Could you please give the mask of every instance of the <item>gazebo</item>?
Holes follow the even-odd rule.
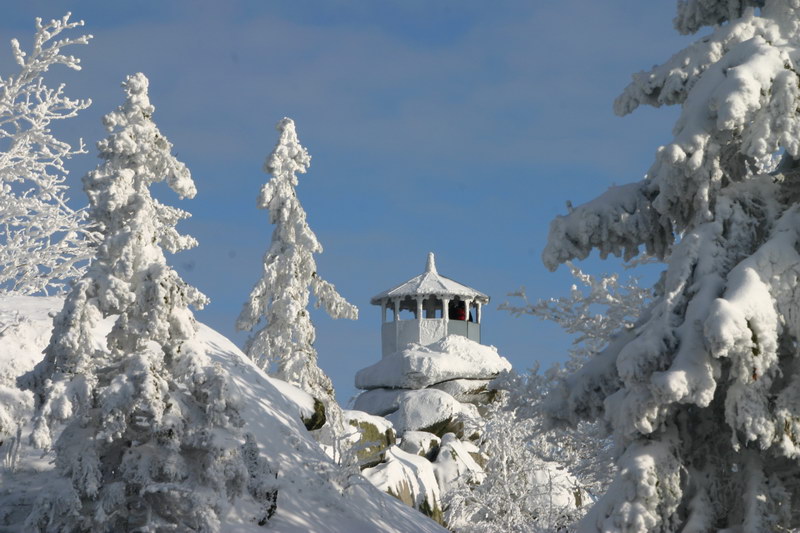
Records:
[[[434,254],[429,253],[425,272],[396,287],[375,296],[371,299],[371,304],[380,306],[382,315],[382,357],[392,354],[410,343],[430,344],[450,335],[460,335],[480,343],[481,306],[489,303],[489,297],[481,292],[439,275],[436,269]]]

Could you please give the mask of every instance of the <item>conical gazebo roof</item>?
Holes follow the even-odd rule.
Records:
[[[457,298],[473,300],[486,305],[489,301],[489,297],[481,292],[438,274],[435,263],[434,253],[429,253],[425,272],[393,288],[374,296],[371,300],[371,304],[379,305],[386,300],[393,300],[399,298],[423,296],[436,296],[442,298]]]

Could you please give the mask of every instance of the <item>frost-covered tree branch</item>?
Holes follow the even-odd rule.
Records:
[[[579,283],[573,285],[568,296],[529,303],[524,288],[510,295],[522,299],[523,305],[503,304],[499,307],[517,316],[530,315],[555,322],[574,337],[570,360],[563,371],[557,364],[541,375],[537,366],[524,375],[506,373],[492,383],[493,388],[503,391],[495,407],[487,413],[488,425],[484,432],[484,452],[490,459],[486,468],[487,478],[479,487],[456,495],[450,512],[453,518],[491,530],[541,532],[565,527],[585,514],[590,504],[605,492],[613,476],[612,443],[604,420],[569,418],[570,424],[552,424],[552,396],[560,397],[563,379],[581,366],[602,360],[595,355],[613,341],[630,332],[650,301],[651,291],[639,287],[635,278],[622,285],[616,275],[595,278],[568,262],[571,273]],[[562,495],[556,507],[551,496],[559,490]],[[470,511],[467,506],[480,503]],[[469,525],[462,531],[472,531]],[[503,496],[498,490],[510,493]]]
[[[67,281],[81,276],[92,253],[91,248],[97,237],[85,224],[85,210],[74,210],[68,206],[65,161],[78,154],[87,153],[81,140],[75,148],[51,134],[51,122],[74,117],[91,104],[90,100],[74,100],[65,96],[63,83],[54,89],[44,84],[44,74],[56,64],[80,71],[80,59],[63,53],[61,49],[74,45],[88,43],[92,36],[84,35],[74,38],[57,38],[64,32],[83,25],[82,21],[70,22],[68,14],[61,19],[44,24],[37,18],[32,51],[25,53],[16,39],[12,40],[12,49],[19,73],[0,79],[0,292],[14,292],[24,294],[59,292],[63,290]]]
[[[634,278],[623,284],[619,282],[619,276],[615,274],[598,278],[583,272],[572,263],[567,262],[570,272],[580,284],[572,284],[569,296],[540,300],[535,303],[529,303],[524,287],[508,295],[523,300],[523,305],[514,305],[506,301],[498,308],[509,312],[516,316],[532,315],[544,320],[555,322],[568,334],[573,336],[573,347],[571,354],[574,364],[581,363],[601,350],[616,333],[632,328],[651,298],[652,290],[639,287],[638,280]]]
[[[577,428],[549,427],[540,407],[559,372],[555,368],[540,375],[536,367],[522,377],[512,372],[503,374],[491,384],[500,393],[487,410],[480,440],[481,454],[487,458],[483,479],[462,484],[448,493],[445,500],[446,518],[449,527],[458,533],[476,533],[484,531],[531,533],[547,533],[555,531],[571,531],[568,527],[585,513],[592,500],[606,488],[613,473],[610,439],[597,424],[582,423]]]

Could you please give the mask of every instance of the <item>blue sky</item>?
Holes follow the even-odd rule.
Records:
[[[566,200],[582,204],[611,186],[637,180],[647,171],[657,147],[669,141],[676,109],[641,109],[626,118],[614,117],[610,105],[633,73],[665,60],[689,42],[671,28],[675,3],[626,0],[503,1],[493,2],[461,0],[384,2],[339,0],[209,1],[31,1],[4,6],[0,29],[0,46],[16,36],[27,47],[36,15],[49,20],[71,11],[95,37],[89,45],[73,49],[85,66],[79,73],[60,68],[47,73],[50,86],[65,82],[69,96],[93,99],[93,106],[56,130],[69,143],[83,136],[91,152],[70,162],[73,205],[86,204],[79,178],[96,164],[94,143],[105,135],[100,118],[122,102],[120,84],[126,75],[141,71],[148,76],[156,123],[191,170],[199,192],[194,201],[163,197],[194,214],[181,228],[198,239],[200,247],[169,258],[179,273],[213,300],[197,317],[242,344],[247,335],[234,332],[234,320],[261,270],[261,259],[273,232],[265,212],[255,208],[257,191],[268,177],[260,168],[278,138],[274,126],[283,115],[295,119],[299,136],[313,158],[309,173],[300,176],[298,195],[325,250],[317,259],[319,272],[361,310],[358,322],[335,321],[315,312],[320,366],[332,376],[341,402],[353,395],[354,372],[380,358],[380,313],[368,298],[422,272],[428,250],[435,252],[440,273],[489,294],[493,300],[484,315],[483,337],[521,370],[540,360],[544,366],[564,359],[570,340],[556,327],[531,317],[515,318],[495,308],[509,292],[524,284],[532,298],[566,295],[572,282],[565,268],[550,274],[539,261],[551,218],[564,213]],[[595,274],[619,270],[619,262],[590,260],[581,265]],[[0,76],[14,69],[9,46],[0,47]]]

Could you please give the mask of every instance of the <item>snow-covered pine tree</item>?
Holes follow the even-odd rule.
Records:
[[[44,73],[57,64],[80,71],[80,59],[62,53],[62,49],[72,45],[89,43],[90,35],[56,39],[63,32],[83,25],[83,21],[69,22],[69,13],[61,19],[44,24],[37,18],[32,51],[25,53],[16,39],[11,40],[13,54],[19,69],[18,74],[0,79],[0,293],[11,292],[26,294],[61,292],[67,280],[79,278],[92,254],[91,245],[95,236],[86,228],[84,210],[74,210],[67,205],[64,161],[77,154],[86,153],[81,140],[76,148],[54,136],[50,130],[52,122],[73,117],[91,104],[90,100],[73,100],[63,94],[64,84],[53,90],[44,84]]]
[[[672,143],[660,148],[644,181],[610,189],[598,198],[553,221],[543,260],[551,270],[567,259],[586,257],[592,249],[633,258],[642,247],[667,262],[654,302],[632,329],[624,332],[568,380],[553,399],[551,415],[570,421],[606,417],[621,447],[617,475],[609,490],[582,522],[580,531],[671,532],[695,533],[721,530],[758,532],[800,527],[800,366],[798,360],[800,333],[800,299],[797,295],[800,272],[800,87],[797,65],[800,58],[800,5],[794,0],[679,0],[676,28],[686,34],[711,25],[710,33],[653,70],[637,74],[614,105],[617,114],[627,114],[640,105],[682,105]],[[783,157],[777,168],[769,167],[770,159]]]
[[[264,320],[264,325],[250,337],[244,351],[266,371],[274,365],[273,376],[297,385],[335,410],[336,406],[332,382],[317,364],[317,354],[313,346],[315,331],[307,308],[312,291],[316,299],[315,307],[321,307],[333,318],[357,319],[358,309],[339,295],[334,286],[318,275],[314,255],[323,252],[322,246],[306,221],[306,213],[299,201],[295,188],[298,183],[297,173],[305,173],[310,163],[310,157],[297,138],[294,122],[286,117],[275,126],[281,134],[277,145],[265,162],[264,170],[273,177],[262,187],[257,207],[269,210],[269,222],[275,225],[270,247],[263,259],[263,275],[254,287],[237,320],[237,329],[251,331]]]
[[[148,79],[142,73],[129,76],[123,84],[127,97],[124,104],[104,117],[109,136],[97,144],[103,162],[83,179],[90,202],[90,217],[103,235],[95,260],[67,297],[63,309],[54,321],[54,330],[43,361],[19,383],[34,391],[36,402],[34,441],[40,446],[50,445],[52,423],[67,422],[55,445],[57,470],[71,481],[70,490],[55,497],[49,492],[35,504],[26,526],[35,531],[215,531],[230,501],[243,493],[264,502],[265,521],[272,503],[263,489],[267,470],[254,454],[252,444],[238,430],[242,423],[220,370],[214,367],[196,337],[196,323],[189,306],[201,307],[207,299],[167,266],[162,248],[174,253],[195,245],[195,239],[177,234],[175,224],[189,214],[156,201],[149,192],[150,185],[164,180],[180,197],[194,197],[196,190],[187,167],[170,153],[172,146],[152,122],[153,107],[148,100]],[[92,331],[103,317],[117,316],[104,348],[92,342]]]

